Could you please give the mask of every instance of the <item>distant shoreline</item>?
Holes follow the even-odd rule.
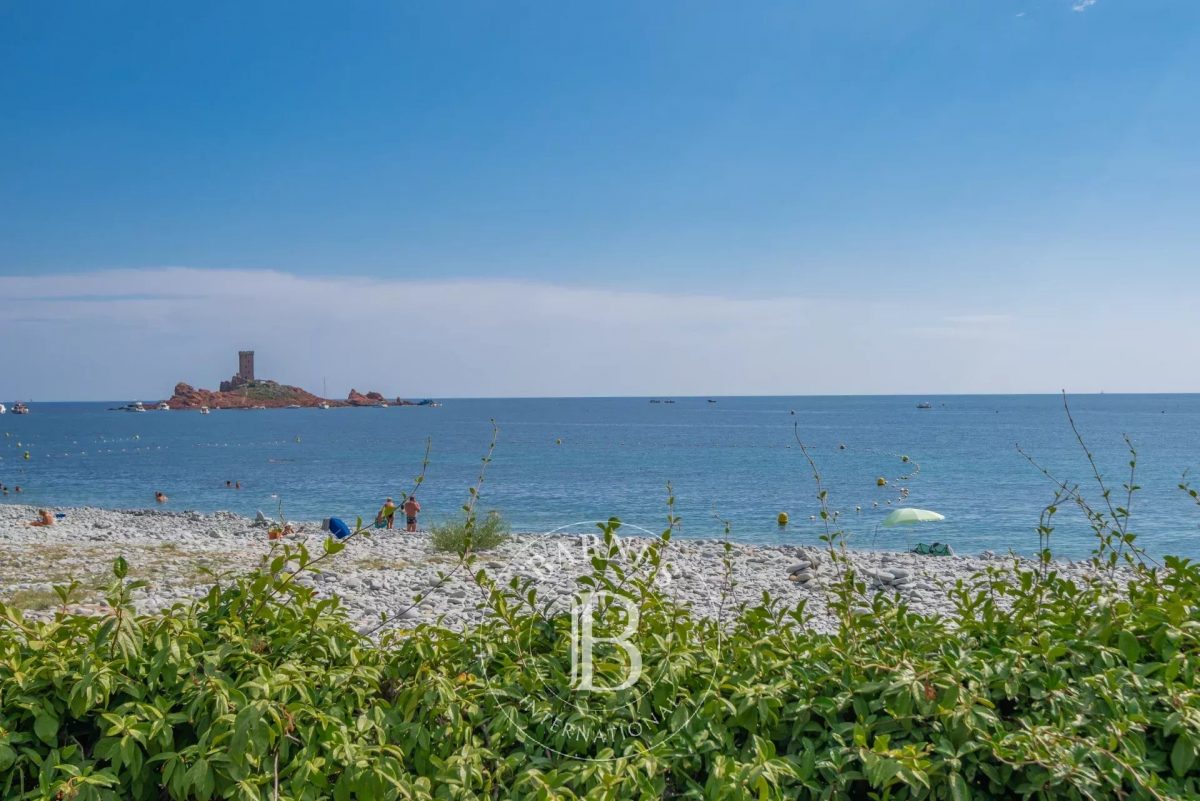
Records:
[[[578,400],[633,400],[668,399],[705,401],[710,398],[721,400],[748,399],[844,399],[848,398],[933,400],[959,398],[1061,398],[1061,390],[1039,392],[1003,393],[938,392],[889,394],[881,393],[819,394],[707,394],[685,395],[660,394],[640,395],[536,395],[460,396],[435,393],[430,395],[443,401]],[[1104,391],[1068,392],[1069,397],[1188,397],[1200,396],[1200,390],[1182,392],[1149,391],[1143,392],[1124,391],[1114,392]],[[128,400],[111,398],[91,399],[38,399],[33,396],[18,398],[26,403],[59,404],[126,404]]]

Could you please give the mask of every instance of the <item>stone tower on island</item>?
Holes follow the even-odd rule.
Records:
[[[238,372],[230,380],[220,382],[220,392],[229,392],[254,383],[255,379],[254,370],[254,351],[248,350],[238,352]]]
[[[238,377],[247,383],[255,381],[254,370],[254,350],[247,351],[239,351],[239,364]]]

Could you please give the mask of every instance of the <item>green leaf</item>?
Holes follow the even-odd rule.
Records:
[[[1130,664],[1135,664],[1139,662],[1142,654],[1142,649],[1136,637],[1131,632],[1123,630],[1118,634],[1118,646],[1120,650]]]
[[[128,575],[128,564],[123,556],[118,556],[113,563],[113,572],[116,578],[123,579]]]
[[[52,746],[57,745],[57,733],[59,726],[59,722],[57,718],[48,712],[36,715],[34,723],[34,730],[36,735],[45,743]]]
[[[971,797],[970,789],[960,773],[951,773],[949,779],[950,794],[952,801],[969,801]]]
[[[1196,751],[1191,742],[1189,735],[1183,734],[1177,738],[1171,752],[1170,759],[1173,772],[1178,777],[1184,777],[1188,773],[1195,761]]]

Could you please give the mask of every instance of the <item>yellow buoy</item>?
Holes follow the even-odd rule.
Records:
[[[876,482],[878,487],[882,487],[887,485],[887,480],[883,477],[878,477]]]
[[[24,454],[24,459],[26,460],[30,460],[31,456],[29,451],[25,451]]]
[[[789,521],[789,515],[785,512],[780,512],[777,517],[777,521],[778,525],[782,527],[787,525]]]

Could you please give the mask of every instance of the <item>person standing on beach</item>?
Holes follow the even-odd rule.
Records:
[[[392,529],[394,526],[394,517],[397,508],[392,498],[388,497],[377,515],[376,520],[377,524],[381,522],[385,524],[387,529]]]
[[[409,496],[403,506],[406,518],[406,532],[417,532],[417,514],[421,511],[421,507],[414,496]]]

